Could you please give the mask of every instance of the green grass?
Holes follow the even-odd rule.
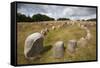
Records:
[[[65,51],[64,53],[64,57],[60,59],[56,59],[52,57],[52,47],[55,42],[60,40],[64,41],[64,46],[66,50],[67,46],[68,40],[74,39],[79,40],[80,38],[85,36],[86,34],[85,30],[84,30],[80,28],[75,24],[76,25],[69,25],[71,26],[65,25],[64,27],[53,30],[50,30],[47,35],[46,37],[45,35],[44,44],[44,49],[42,53],[41,52],[41,57],[31,61],[27,60],[24,56],[24,46],[25,40],[27,37],[29,35],[35,32],[40,32],[40,30],[46,27],[50,28],[49,24],[48,26],[45,26],[45,24],[40,25],[42,24],[32,23],[18,23],[17,26],[18,26],[17,29],[17,36],[18,34],[17,39],[18,39],[17,42],[17,55],[18,61],[17,59],[18,64],[30,64],[45,63],[60,62],[64,62],[79,61],[95,60],[96,60],[96,26],[94,26],[90,28],[89,28],[92,34],[92,39],[88,41],[88,45],[87,43],[86,47],[80,47],[78,46],[76,51],[75,53],[71,55]]]

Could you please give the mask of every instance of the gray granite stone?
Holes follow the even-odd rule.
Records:
[[[71,53],[75,52],[75,50],[77,46],[77,41],[75,40],[70,40],[68,41],[67,50]]]
[[[42,34],[37,32],[35,33],[34,33],[28,36],[25,41],[24,52],[24,54],[27,59],[31,59],[37,56],[42,52],[43,48],[43,40],[44,38]]]
[[[62,58],[64,55],[64,45],[63,41],[57,41],[53,46],[53,57],[56,58]]]

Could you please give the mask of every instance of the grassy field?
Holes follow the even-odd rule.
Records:
[[[45,37],[44,42],[44,49],[43,53],[42,53],[40,58],[30,61],[26,59],[25,60],[24,53],[24,46],[25,40],[27,37],[29,35],[35,32],[40,32],[43,28],[47,28],[46,27],[50,29],[52,27],[49,25],[44,24],[46,23],[39,23],[41,24],[37,23],[23,22],[18,22],[17,27],[17,55],[18,61],[17,59],[18,64],[31,64],[46,63],[61,62],[65,62],[80,61],[95,60],[96,60],[96,26],[91,27],[89,28],[93,37],[91,38],[93,39],[89,40],[87,45],[85,46],[87,47],[79,47],[79,46],[78,44],[77,51],[72,55],[68,54],[65,50],[64,55],[64,57],[60,59],[56,59],[52,57],[52,47],[55,42],[60,40],[64,41],[64,47],[67,48],[68,39],[69,40],[74,39],[79,40],[80,38],[85,36],[86,35],[86,31],[82,29],[78,26],[76,25],[78,24],[72,25],[67,25],[67,24],[60,28],[54,30],[50,30]],[[58,23],[54,23],[55,26],[60,24],[64,21]],[[53,24],[53,21],[52,22]]]

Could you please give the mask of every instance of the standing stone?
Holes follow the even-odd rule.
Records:
[[[85,26],[84,29],[86,30],[90,30]]]
[[[51,23],[48,25],[52,26],[54,24]]]
[[[24,52],[25,57],[28,59],[34,59],[34,57],[36,57],[42,52],[43,48],[43,35],[41,33],[35,32],[37,33],[34,33],[28,36],[25,41]]]
[[[45,26],[48,26],[48,23],[45,23]]]
[[[51,26],[53,27],[50,29],[55,30],[55,26]]]
[[[87,40],[83,37],[79,39],[81,40],[78,41],[78,45],[82,47],[85,47],[87,43]]]
[[[81,24],[81,28],[84,28],[84,25]]]
[[[44,35],[44,36],[48,34],[46,33],[50,31],[46,28],[42,30],[41,31],[40,33]]]
[[[47,28],[44,29],[46,30],[44,31],[49,32],[49,29]]]
[[[85,38],[86,40],[90,40],[92,37],[91,33],[89,32],[88,32]]]
[[[58,25],[57,28],[59,29],[61,26],[62,25]]]
[[[90,23],[90,26],[94,26],[94,23]]]
[[[81,27],[82,29],[86,29],[86,28],[82,23]]]
[[[53,47],[53,57],[56,58],[62,58],[64,55],[64,45],[63,41],[59,41],[55,43]]]
[[[77,41],[75,40],[69,40],[68,44],[67,49],[70,53],[74,53],[77,46]]]
[[[62,23],[61,26],[62,28],[64,25],[64,23]]]
[[[71,25],[74,25],[76,23],[73,21],[72,20]]]
[[[82,24],[78,23],[78,27],[81,27],[81,25]]]
[[[67,25],[70,25],[70,22],[68,20]]]
[[[85,30],[87,31],[85,32],[90,33],[90,30],[88,29]]]
[[[41,30],[41,32],[40,33],[44,35],[44,36],[48,34],[43,30],[45,29]]]

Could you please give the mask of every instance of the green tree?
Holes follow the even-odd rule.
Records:
[[[46,21],[51,21],[55,19],[48,16],[40,14],[36,14],[31,17],[28,16],[28,18],[26,15],[19,13],[17,13],[17,22],[33,22]]]
[[[90,18],[92,19],[88,19],[87,21],[96,21],[96,18]]]
[[[59,21],[60,20],[71,20],[67,18],[58,18],[57,20]]]
[[[28,18],[26,15],[19,13],[17,13],[17,22],[31,22],[32,21],[31,17],[28,16]]]
[[[53,18],[49,18],[51,17],[41,14],[36,14],[32,16],[32,20],[35,21],[50,21],[55,19]]]

